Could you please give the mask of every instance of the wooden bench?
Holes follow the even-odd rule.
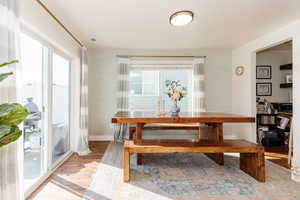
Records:
[[[123,157],[123,180],[126,182],[130,180],[130,155],[134,153],[213,153],[211,154],[220,153],[240,153],[240,169],[246,173],[253,177],[257,180],[261,182],[265,182],[265,170],[264,149],[263,147],[253,143],[243,140],[226,140],[221,144],[213,144],[206,141],[196,142],[198,143],[184,142],[184,141],[180,143],[180,146],[176,143],[165,141],[156,141],[147,140],[141,145],[134,144],[133,140],[129,140],[124,142]]]
[[[152,123],[154,124],[149,123],[151,124],[146,124],[143,128],[143,130],[197,130],[198,132],[200,125],[201,124],[195,123],[189,123],[191,124],[183,123],[173,123],[175,124],[169,123]],[[129,140],[132,140],[136,131],[136,126],[135,124],[131,124],[131,125],[129,128]]]

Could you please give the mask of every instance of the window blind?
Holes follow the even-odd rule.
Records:
[[[133,111],[156,111],[157,102],[159,97],[165,101],[165,111],[168,112],[171,108],[172,102],[166,94],[165,95],[166,88],[165,84],[166,80],[180,80],[183,86],[187,88],[188,95],[182,99],[179,103],[182,112],[192,111],[193,107],[193,66],[188,64],[184,65],[172,65],[158,64],[156,65],[131,65],[129,72],[129,109]]]

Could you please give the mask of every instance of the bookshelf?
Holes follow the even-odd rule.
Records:
[[[256,123],[257,125],[257,142],[260,143],[259,140],[259,135],[258,135],[260,127],[261,128],[265,128],[267,132],[275,129],[277,128],[277,124],[276,119],[278,114],[261,113],[257,113]]]

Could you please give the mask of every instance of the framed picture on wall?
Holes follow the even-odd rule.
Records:
[[[256,86],[256,95],[259,96],[272,96],[272,83],[257,83]]]
[[[256,67],[256,79],[271,79],[272,77],[272,66],[268,65],[259,65],[257,66]]]

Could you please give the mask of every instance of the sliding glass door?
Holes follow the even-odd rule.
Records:
[[[52,83],[52,153],[52,163],[54,164],[58,161],[70,150],[69,138],[69,115],[70,109],[69,98],[70,90],[69,86],[70,78],[70,61],[61,56],[53,52]]]
[[[66,56],[45,43],[26,34],[22,34],[21,39],[21,55],[22,77],[21,92],[23,99],[23,104],[28,110],[30,114],[26,119],[23,126],[24,146],[24,187],[26,191],[34,189],[39,182],[45,178],[47,173],[59,164],[66,156],[70,151],[70,125],[69,121],[70,117],[70,61]]]
[[[22,33],[21,38],[21,42],[22,84],[23,105],[29,110],[29,115],[24,122],[23,128],[24,144],[24,176],[25,190],[39,179],[45,171],[45,155],[46,151],[45,140],[45,129],[43,107],[44,109],[44,80],[43,76],[44,68],[44,55],[47,51],[42,44]]]

